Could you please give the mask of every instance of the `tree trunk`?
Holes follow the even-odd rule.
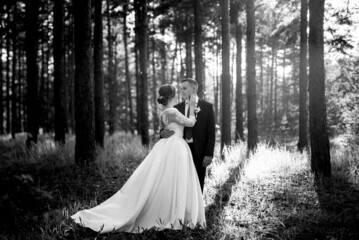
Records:
[[[17,130],[17,118],[18,120],[17,111],[17,85],[19,80],[19,76],[17,73],[17,61],[18,63],[17,54],[18,48],[17,29],[17,25],[13,23],[12,34],[12,72],[11,93],[11,131],[12,139],[15,139],[15,134]],[[17,4],[15,3],[13,7],[13,19],[14,23],[16,23],[17,19]]]
[[[277,96],[278,80],[277,67],[278,69],[277,54],[277,50],[275,53],[275,59],[274,76],[274,112],[273,125],[276,130],[278,122],[277,115],[277,107],[278,109],[277,102]]]
[[[307,51],[308,46],[307,41],[308,41],[307,36],[307,20],[308,4],[308,0],[301,0],[301,27],[300,34],[301,38],[300,43],[300,63],[299,82],[300,80],[299,87],[299,140],[297,146],[299,151],[303,152],[302,151],[308,146],[307,129],[308,114],[307,109]]]
[[[67,112],[66,105],[67,101],[66,94],[66,81],[64,73],[64,19],[64,0],[56,0],[54,3],[54,50],[54,91],[55,113],[55,141],[59,143],[65,143],[66,122],[67,118],[66,114]]]
[[[128,4],[128,0],[126,0],[124,4],[124,8],[123,10],[124,14],[123,19],[124,17],[124,24],[123,37],[125,52],[125,69],[126,83],[127,93],[129,108],[129,124],[130,130],[133,135],[134,131],[134,122],[133,111],[132,96],[131,85],[131,81],[129,73],[128,53],[127,34],[127,20]]]
[[[114,79],[114,74],[113,53],[113,38],[111,30],[111,22],[110,9],[110,5],[109,0],[106,0],[107,4],[107,29],[108,33],[107,37],[108,45],[108,75],[109,97],[109,118],[108,122],[109,128],[109,134],[112,135],[116,130],[116,104],[117,106],[116,91],[117,88],[116,83],[116,79]]]
[[[158,131],[159,127],[159,119],[157,109],[157,100],[156,102],[157,96],[157,85],[156,70],[155,51],[155,40],[153,36],[152,39],[152,91],[153,105],[153,109],[152,113],[153,117],[153,126],[155,134]]]
[[[95,142],[94,109],[93,84],[91,71],[92,73],[91,52],[91,0],[85,0],[83,1],[74,1],[75,39],[75,111],[76,133],[75,160],[76,164],[81,165],[88,165],[95,160]]]
[[[229,26],[229,0],[223,0],[220,2],[221,6],[222,28],[222,92],[227,94],[222,94],[222,113],[221,136],[221,152],[225,145],[231,145],[231,114],[230,89],[230,83],[231,79],[230,74],[230,49]],[[196,67],[197,70],[197,64]]]
[[[191,20],[190,22],[190,17],[189,13],[186,13],[186,24],[187,22],[186,29],[186,34],[187,32],[185,39],[186,59],[185,57],[186,72],[186,76],[187,78],[191,78],[193,77],[192,58],[192,37],[193,39]]]
[[[10,28],[8,28],[8,30],[6,38],[6,84],[6,95],[5,99],[6,99],[5,105],[6,111],[6,134],[9,134],[11,131],[11,122],[10,103],[10,98],[11,100],[10,91],[11,84],[10,73],[10,58],[11,52],[10,54],[11,48],[11,43],[10,45],[11,37]],[[8,4],[7,8],[7,12],[8,16],[7,23],[8,27],[11,23],[11,16],[10,7]],[[28,33],[26,36],[28,37]]]
[[[68,86],[68,92],[69,96],[68,100],[68,111],[69,127],[73,133],[74,131],[75,133],[75,102],[74,104],[75,94],[74,80],[75,78],[75,70],[74,66],[75,64],[74,43],[74,24],[73,17],[70,17],[69,24],[68,36],[68,40],[66,41],[68,44],[68,57],[67,61],[68,71],[68,76],[67,80]]]
[[[274,77],[275,59],[276,50],[273,42],[272,45],[272,55],[270,77],[270,89],[269,106],[269,119],[271,132],[273,129],[274,124],[273,119],[273,94]]]
[[[175,68],[176,65],[175,64],[177,56],[178,46],[178,42],[176,36],[175,39],[175,46],[174,55],[172,60],[171,75],[170,79],[170,83],[173,84],[174,80],[174,76]]]
[[[204,87],[203,66],[203,60],[202,56],[203,52],[202,47],[202,7],[201,0],[195,0],[193,1],[194,5],[194,41],[195,63],[195,80],[197,81],[198,85],[198,94],[199,98],[203,98],[204,96]]]
[[[292,87],[293,85],[292,103],[295,105],[298,104],[298,90],[297,83],[298,85],[297,72],[297,67],[298,69],[297,63],[296,50],[296,46],[297,45],[293,44],[292,61],[292,78],[293,82]]]
[[[263,112],[264,112],[264,100],[263,102],[264,96],[264,76],[263,71],[264,67],[263,60],[264,56],[263,55],[263,38],[260,38],[260,55],[259,62],[260,60],[259,66],[260,64],[260,90],[259,88],[260,96],[260,111]]]
[[[18,131],[20,132],[24,132],[23,121],[24,116],[23,115],[23,106],[25,102],[23,100],[23,96],[24,80],[24,61],[23,61],[25,58],[24,59],[23,43],[22,43],[19,48],[18,55],[19,62],[18,69],[18,77],[19,75],[18,82],[18,95],[17,100],[18,98],[17,117],[18,115],[17,121]]]
[[[38,0],[26,0],[26,50],[27,82],[27,134],[28,132],[26,143],[27,147],[31,147],[32,144],[36,144],[38,135],[39,123],[39,115],[38,92],[38,71],[37,60],[38,38],[38,24],[39,4]]]
[[[246,59],[247,63],[247,92],[248,130],[248,150],[252,151],[256,148],[258,140],[257,126],[256,105],[256,74],[255,69],[256,65],[255,52],[255,22],[254,1],[250,0],[247,0],[246,9],[247,25],[247,29],[246,33],[247,37],[246,47],[247,51]]]
[[[323,29],[324,7],[324,0],[309,0],[309,10],[310,14],[309,27],[310,28],[309,35],[309,100],[310,122],[311,161],[311,166],[316,178],[329,177],[331,176],[330,150],[328,136],[327,132],[326,113],[325,88],[324,50]]]
[[[94,29],[94,85],[95,123],[95,136],[96,144],[103,148],[104,146],[104,140],[105,128],[104,124],[105,120],[104,113],[104,91],[103,68],[103,38],[102,15],[102,0],[96,0],[95,3],[95,11],[94,22],[95,26]]]
[[[4,107],[3,100],[4,102],[3,87],[3,83],[4,79],[3,74],[3,66],[2,55],[2,51],[0,51],[0,135],[3,135],[4,133]],[[4,48],[3,47],[3,36],[1,33],[0,38],[0,49]]]
[[[282,88],[282,98],[283,112],[283,116],[286,115],[287,111],[287,105],[286,88],[287,90],[286,81],[286,77],[285,73],[286,67],[286,48],[284,45],[283,58],[283,74],[282,81],[283,79]]]
[[[167,57],[166,44],[163,40],[162,42],[161,40],[159,48],[159,52],[161,60],[161,75],[160,79],[162,84],[166,84],[168,82],[166,78],[166,73],[167,61]]]
[[[136,12],[138,15],[138,20],[139,28],[138,32],[139,34],[138,38],[139,42],[139,64],[140,84],[139,82],[140,92],[139,90],[141,103],[140,106],[140,118],[141,122],[140,126],[140,131],[142,143],[144,146],[148,146],[149,142],[149,135],[148,128],[149,130],[148,109],[148,98],[147,85],[148,87],[147,78],[147,31],[148,27],[147,22],[147,0],[141,0],[138,4],[138,8]]]
[[[236,67],[237,72],[236,77],[236,110],[236,128],[235,139],[236,143],[239,139],[244,142],[243,123],[243,103],[242,82],[242,40],[243,36],[242,25],[237,19],[236,24],[236,42],[237,46]]]

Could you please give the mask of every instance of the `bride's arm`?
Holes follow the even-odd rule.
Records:
[[[193,127],[195,125],[196,121],[194,113],[194,110],[190,111],[190,117],[188,118],[181,113],[176,109],[172,112],[171,113],[171,121],[175,122],[180,125],[187,127]]]

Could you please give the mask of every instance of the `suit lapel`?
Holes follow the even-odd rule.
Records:
[[[197,108],[202,109],[202,103],[201,99],[199,99],[197,105],[196,109]],[[196,117],[197,119],[200,113],[201,112],[199,112],[197,114],[196,112]]]

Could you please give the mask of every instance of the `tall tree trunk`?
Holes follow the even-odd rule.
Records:
[[[149,142],[149,135],[148,128],[149,130],[148,109],[148,98],[147,85],[148,87],[147,78],[147,35],[148,35],[147,31],[148,27],[147,22],[147,0],[141,0],[138,4],[138,8],[136,12],[138,14],[139,22],[138,20],[139,28],[138,32],[139,34],[138,38],[139,42],[139,64],[140,84],[139,82],[140,90],[140,97],[141,101],[139,114],[141,115],[140,120],[141,120],[140,129],[141,138],[143,146],[148,146]]]
[[[193,1],[194,5],[194,41],[195,63],[195,80],[197,81],[198,85],[198,96],[201,98],[205,97],[204,96],[204,87],[203,66],[203,60],[202,56],[203,52],[202,47],[202,7],[201,0],[195,0]]]
[[[192,78],[193,76],[192,57],[192,40],[193,36],[192,31],[192,25],[190,20],[190,16],[188,12],[186,14],[186,24],[187,22],[186,29],[186,34],[187,32],[185,39],[186,59],[185,57],[186,69],[186,77],[188,78]]]
[[[108,121],[109,129],[109,134],[112,135],[116,130],[116,105],[117,101],[116,96],[116,90],[117,88],[116,83],[116,79],[114,79],[114,74],[113,53],[113,38],[111,30],[111,23],[110,8],[110,4],[109,0],[106,0],[107,4],[107,29],[108,33],[107,37],[108,43],[108,74],[109,96],[109,123]]]
[[[153,105],[153,109],[152,113],[153,117],[153,126],[155,134],[158,131],[159,127],[159,119],[157,109],[157,100],[156,102],[157,96],[157,83],[156,70],[155,51],[155,40],[153,36],[152,39],[152,81],[152,91]]]
[[[91,0],[85,0],[83,1],[73,1],[74,7],[75,39],[75,111],[76,133],[75,160],[76,164],[81,165],[88,165],[95,160],[95,142],[94,109],[93,84],[92,78],[91,47]]]
[[[287,90],[286,81],[286,73],[285,75],[286,67],[286,48],[284,45],[283,58],[283,74],[282,81],[283,79],[282,86],[282,98],[283,112],[283,116],[286,115],[287,111],[287,105],[286,88]]]
[[[264,100],[263,102],[264,96],[264,76],[263,72],[264,68],[263,57],[264,59],[263,52],[263,38],[260,38],[260,59],[259,57],[260,65],[260,99],[260,111],[263,112],[264,112]]]
[[[136,129],[138,134],[140,133],[141,129],[141,116],[140,111],[141,106],[140,91],[140,80],[139,59],[139,39],[140,31],[139,27],[140,25],[139,21],[140,19],[139,14],[138,12],[140,7],[139,4],[140,0],[134,0],[133,2],[135,13],[135,46],[134,50],[135,54],[135,66],[136,76],[135,74],[136,80]]]
[[[23,45],[23,41],[20,45],[19,43],[18,54],[18,88],[17,93],[18,91],[17,100],[17,114],[16,112],[17,118],[17,131],[22,132],[23,132],[24,127],[23,129],[22,121],[23,117],[22,112],[23,104],[24,102],[22,101],[23,97],[23,89],[22,91],[24,84],[24,78],[23,74],[24,70],[23,63],[24,56]]]
[[[277,98],[278,78],[277,67],[278,69],[277,55],[277,51],[276,51],[275,55],[275,59],[274,76],[274,116],[273,120],[274,128],[277,129],[278,122],[277,115],[278,104],[277,103]]]
[[[67,63],[68,69],[68,77],[67,81],[68,85],[68,92],[69,96],[68,109],[69,128],[70,128],[72,132],[75,132],[75,105],[74,101],[75,97],[75,88],[74,84],[75,74],[75,67],[74,69],[75,64],[74,43],[74,21],[73,16],[71,16],[69,21],[68,40],[66,41],[68,44],[68,64]]]
[[[65,143],[66,121],[67,117],[66,115],[67,111],[66,106],[67,101],[66,96],[66,81],[64,73],[64,9],[64,0],[56,0],[54,3],[54,50],[54,91],[55,113],[55,141],[59,143]]]
[[[222,28],[222,93],[230,93],[230,83],[231,79],[230,72],[230,50],[229,27],[229,0],[223,0],[220,2],[221,6]],[[222,113],[221,136],[221,151],[225,145],[231,145],[231,109],[230,94],[222,94]],[[196,67],[197,70],[197,64]]]
[[[10,98],[11,100],[10,91],[11,84],[10,71],[10,58],[11,52],[10,54],[11,48],[11,40],[10,36],[11,36],[10,28],[8,28],[8,30],[6,38],[6,84],[6,95],[5,99],[6,99],[5,105],[6,111],[6,132],[8,135],[11,131],[11,122],[10,103]],[[7,23],[8,26],[11,25],[11,17],[10,5],[7,5],[7,12],[8,16]]]
[[[17,29],[17,25],[13,23],[12,34],[12,72],[11,93],[11,131],[12,139],[15,139],[15,134],[17,130],[17,121],[18,117],[17,114],[17,86],[19,78],[19,76],[17,73],[17,61],[18,63],[17,54],[18,49]],[[14,7],[13,14],[13,19],[14,23],[18,22],[17,21],[17,3],[15,3],[13,7]]]
[[[4,107],[3,100],[4,102],[3,87],[3,83],[4,79],[3,74],[3,66],[2,55],[2,51],[0,51],[0,135],[3,135],[4,133]],[[3,49],[3,36],[1,33],[0,38],[0,49]]]
[[[246,46],[247,52],[246,58],[247,66],[247,94],[248,128],[248,150],[252,151],[256,148],[258,140],[257,126],[256,105],[256,75],[255,68],[256,64],[255,53],[255,26],[254,1],[250,0],[247,0],[246,8],[247,28],[246,32],[247,38]]]
[[[217,33],[217,41],[218,41],[216,45],[216,80],[215,99],[215,106],[216,122],[220,124],[221,124],[221,116],[222,116],[220,107],[221,105],[221,93],[222,93],[221,89],[220,72],[219,73],[220,65],[220,45],[220,40],[219,33]]]
[[[128,53],[127,34],[127,21],[128,3],[129,5],[128,0],[125,0],[123,12],[124,12],[123,21],[124,19],[124,24],[123,37],[125,52],[125,71],[126,83],[127,93],[129,108],[129,125],[131,133],[133,134],[134,130],[134,122],[133,111],[132,96],[131,85],[131,81],[129,73]]]
[[[38,132],[39,128],[39,114],[38,91],[38,71],[37,60],[38,38],[38,24],[39,4],[39,0],[27,0],[26,3],[26,55],[27,63],[26,61],[27,71],[27,129],[27,137],[26,144],[29,148],[33,144],[37,143]]]
[[[94,30],[94,92],[95,114],[95,136],[96,144],[103,148],[104,146],[104,140],[105,128],[104,124],[105,120],[104,113],[104,91],[103,68],[103,38],[102,15],[102,0],[96,0],[95,3],[95,12],[94,21],[95,25]]]
[[[242,82],[242,40],[243,36],[242,25],[237,19],[236,22],[236,42],[237,46],[236,67],[237,72],[236,75],[236,128],[235,139],[236,143],[239,139],[244,142],[243,115],[243,103]]]
[[[170,79],[170,83],[173,84],[174,80],[175,65],[176,57],[177,59],[178,43],[176,36],[175,38],[175,50],[174,55],[172,60],[171,75]]]
[[[166,78],[167,64],[167,58],[166,43],[164,41],[160,41],[159,51],[161,64],[161,68],[160,79],[162,84],[166,84],[168,82]]]
[[[291,58],[292,64],[292,78],[293,82],[292,87],[293,85],[292,103],[295,105],[298,104],[298,88],[297,86],[298,82],[297,75],[297,67],[298,69],[297,63],[296,50],[296,46],[297,45],[293,44],[292,55],[292,60]]]
[[[269,119],[271,132],[273,129],[273,125],[274,127],[273,120],[273,94],[274,77],[275,59],[276,50],[273,42],[272,45],[272,58],[271,63],[270,80],[270,89],[269,106]]]
[[[307,26],[308,0],[301,0],[301,24],[300,37],[301,35],[300,44],[300,64],[299,81],[300,79],[299,88],[299,140],[297,146],[298,146],[298,150],[302,152],[308,145],[307,130],[308,113],[307,110],[307,53],[308,47],[307,40],[308,42],[307,35]]]
[[[46,83],[45,76],[45,72],[46,52],[44,49],[44,44],[43,42],[40,46],[41,55],[40,59],[41,59],[40,69],[39,84],[39,100],[40,110],[39,123],[40,127],[44,128],[46,125],[46,120],[47,112],[50,110],[46,109],[48,100],[50,99],[46,99],[46,95],[45,86],[46,88],[45,81]]]
[[[310,122],[311,161],[311,166],[316,178],[329,177],[331,176],[330,150],[329,144],[329,140],[327,131],[326,114],[325,87],[324,51],[323,29],[324,7],[324,0],[309,0],[309,10],[310,14],[309,27],[310,28],[309,35],[309,100]]]

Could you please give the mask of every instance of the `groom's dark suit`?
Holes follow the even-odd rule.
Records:
[[[215,142],[215,119],[214,112],[212,104],[203,100],[199,99],[198,101],[197,108],[200,108],[200,110],[196,115],[197,121],[192,129],[193,143],[189,143],[190,148],[192,153],[194,162],[197,172],[202,190],[203,192],[204,178],[205,180],[206,167],[203,167],[203,162],[204,156],[209,156],[213,157],[214,148]],[[184,101],[174,106],[185,116],[185,109],[186,103]]]

